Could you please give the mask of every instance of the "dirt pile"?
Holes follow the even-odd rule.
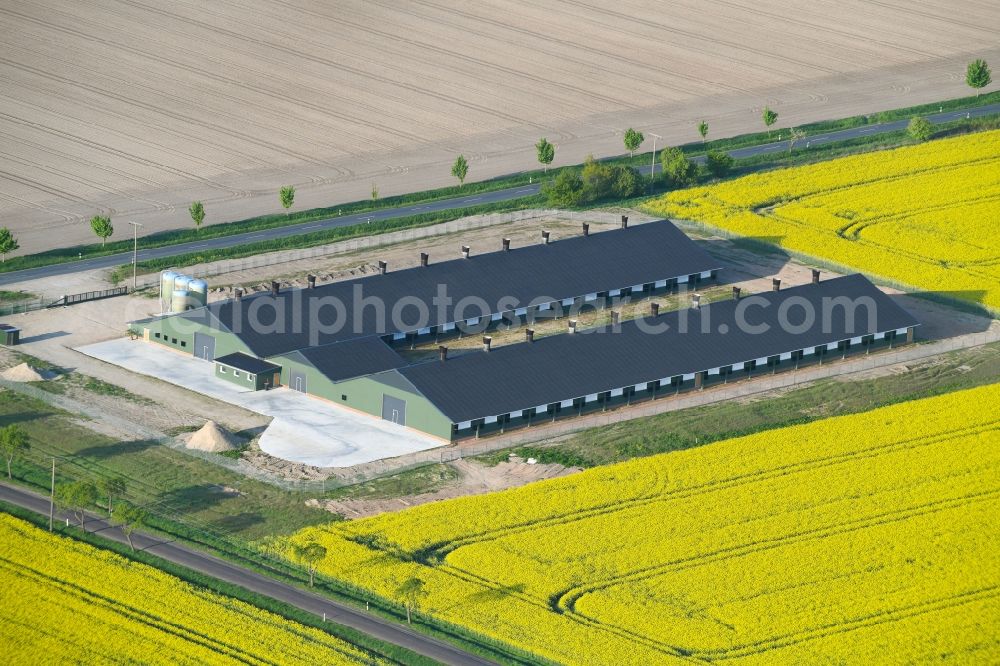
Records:
[[[34,382],[46,380],[46,377],[36,369],[26,363],[21,364],[8,369],[1,374],[5,380],[19,382]]]
[[[191,436],[187,443],[187,448],[203,451],[217,453],[239,449],[239,439],[210,419],[205,425]]]

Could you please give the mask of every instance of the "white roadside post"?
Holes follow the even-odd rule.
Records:
[[[129,221],[129,224],[133,227],[134,242],[132,266],[133,264],[133,281],[132,290],[135,291],[137,287],[137,234],[138,228],[142,227],[142,224]]]
[[[653,144],[651,164],[651,169],[650,176],[652,181],[654,174],[656,159],[656,143],[657,139],[663,139],[660,135],[650,132],[650,134],[653,138]]]

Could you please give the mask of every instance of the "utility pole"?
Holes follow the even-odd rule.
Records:
[[[656,143],[657,139],[663,139],[660,135],[650,132],[650,134],[653,138],[653,145],[651,165],[651,171],[650,176],[652,181],[654,174],[656,159]]]
[[[51,533],[53,530],[54,508],[54,497],[55,475],[55,456],[52,460],[51,476],[50,497],[49,523],[48,528]]]
[[[138,228],[142,227],[142,224],[129,221],[129,223],[133,228],[134,238],[133,261],[132,260],[133,268],[133,281],[132,290],[135,291],[137,287],[137,234]]]

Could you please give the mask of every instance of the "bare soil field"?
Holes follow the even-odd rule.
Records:
[[[839,3],[800,3],[793,8],[778,0],[683,0],[669,3],[629,0],[612,4],[570,0],[536,3],[514,0],[456,5],[438,0],[342,2],[265,0],[155,3],[150,0],[0,1],[0,217],[20,238],[22,253],[94,239],[86,220],[100,210],[112,215],[121,238],[130,219],[145,224],[144,233],[191,224],[185,208],[194,198],[206,202],[208,224],[279,210],[276,188],[287,183],[299,187],[296,208],[367,198],[374,182],[384,196],[451,183],[448,166],[460,151],[470,159],[470,178],[478,179],[535,167],[533,143],[543,134],[558,145],[556,164],[622,152],[621,135],[629,125],[664,137],[660,145],[696,139],[695,123],[706,118],[714,138],[760,128],[759,109],[767,103],[781,113],[780,127],[968,94],[962,74],[970,57],[1000,60],[996,26],[1000,25],[1000,5],[982,0],[855,0]]]

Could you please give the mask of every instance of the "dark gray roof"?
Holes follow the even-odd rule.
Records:
[[[279,371],[281,367],[273,363],[250,356],[241,352],[236,352],[230,354],[215,358],[215,362],[224,365],[232,367],[253,374],[258,374],[269,372]]]
[[[483,314],[479,307],[468,307],[458,314],[454,307],[469,298],[483,299],[492,312],[513,310],[515,305],[499,306],[501,299],[512,297],[520,308],[542,299],[557,300],[718,269],[718,263],[669,221],[659,221],[640,225],[519,248],[485,253],[481,247],[472,247],[472,258],[432,262],[426,267],[417,267],[328,284],[312,289],[286,290],[273,297],[269,292],[245,296],[238,304],[231,300],[209,304],[207,308],[220,326],[234,332],[257,356],[266,357],[369,335],[411,331],[417,326],[393,326],[389,315],[386,322],[378,322],[374,307],[363,308],[355,317],[356,288],[364,298],[380,298],[389,308],[405,299],[428,305],[430,319],[425,326],[438,325]],[[439,308],[433,303],[440,285],[445,285],[452,303]],[[333,306],[318,307],[323,299],[337,300],[346,306],[342,317]],[[256,311],[257,320],[266,326],[257,332],[248,325],[250,311]],[[177,316],[208,321],[203,308]],[[414,320],[416,309],[410,305],[402,314],[407,323]],[[308,313],[316,306],[320,315],[313,319]]]
[[[359,376],[372,374],[386,370],[403,367],[407,362],[378,336],[347,341],[300,350],[295,354],[305,359],[331,381],[340,381]]]
[[[697,310],[689,309],[623,323],[619,333],[593,331],[553,336],[483,352],[465,354],[443,362],[435,360],[406,367],[398,371],[455,423],[580,397],[627,386],[707,370],[874,333],[915,326],[919,322],[860,274],[743,298],[716,302]],[[781,304],[797,302],[813,307],[817,314],[813,325],[795,333],[778,326]],[[844,296],[851,299],[869,297],[875,308],[871,319],[865,306],[857,310],[852,326],[842,306],[833,309],[830,317],[822,317],[824,300]],[[786,322],[804,324],[802,307],[788,305]],[[767,333],[753,334],[736,325],[737,321],[768,325]],[[647,332],[648,325],[667,329],[658,333]],[[687,322],[686,332],[680,327],[683,317]],[[746,317],[736,319],[741,310]]]

